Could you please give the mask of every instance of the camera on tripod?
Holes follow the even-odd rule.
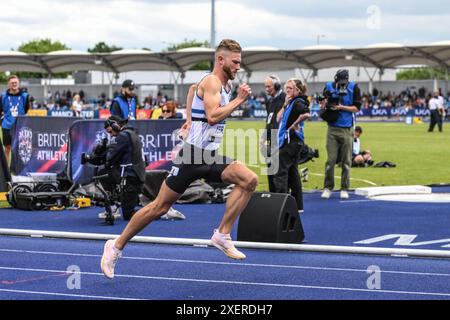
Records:
[[[92,153],[84,153],[84,151],[81,155],[81,164],[84,165],[88,163],[93,165],[96,166],[100,166],[106,164],[106,160],[107,150],[108,139],[104,138],[101,142],[94,147]]]
[[[117,184],[111,186],[111,182],[104,185],[109,185],[113,188],[105,188],[101,181],[107,181],[114,176],[114,174],[111,169],[106,167],[107,154],[108,148],[108,138],[103,138],[93,149],[92,153],[81,153],[81,164],[83,165],[90,164],[96,167],[96,171],[100,169],[98,168],[105,165],[105,168],[101,169],[97,173],[92,179],[93,179],[95,186],[100,192],[102,196],[100,197],[94,197],[94,201],[105,207],[106,214],[104,219],[106,224],[113,225],[115,218],[113,212],[112,206],[120,207],[120,201],[119,203],[121,185]]]

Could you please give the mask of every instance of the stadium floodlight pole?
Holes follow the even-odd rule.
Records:
[[[210,47],[214,49],[215,47],[215,35],[216,31],[215,26],[215,0],[211,0],[211,22]]]
[[[323,34],[318,34],[317,37],[317,45],[320,45],[320,38],[324,38],[327,36]]]

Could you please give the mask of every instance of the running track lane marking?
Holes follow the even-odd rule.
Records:
[[[318,270],[331,271],[358,272],[366,273],[367,269],[338,268],[323,267],[301,266],[284,265],[264,264],[238,263],[230,262],[208,261],[191,260],[181,259],[155,258],[125,256],[120,259],[131,260],[154,261],[187,263],[198,264],[229,265],[235,266],[254,267],[259,267],[293,269]],[[7,249],[0,249],[0,252],[22,253],[26,253],[48,255],[76,256],[81,257],[90,257],[101,258],[101,255],[90,254],[70,253],[56,252],[34,251]],[[387,274],[421,275],[424,276],[435,276],[450,277],[450,274],[440,273],[414,272],[401,271],[383,270],[380,272]]]
[[[255,282],[232,281],[222,280],[198,279],[162,277],[136,275],[116,275],[117,278],[125,278],[153,280],[180,281],[188,282],[224,284],[242,285],[251,286],[279,287],[286,288],[291,288],[314,289],[320,290],[343,291],[365,292],[376,293],[404,294],[409,295],[438,296],[450,297],[450,293],[415,292],[390,290],[375,290],[355,288],[334,287],[322,286],[312,286],[292,284],[265,283]],[[63,272],[60,270],[34,269],[0,267],[0,269],[20,271],[41,272],[55,273]],[[104,275],[100,273],[84,272],[80,272],[80,274],[85,275],[99,276],[104,277]],[[111,297],[104,297],[108,299],[115,299]]]
[[[349,180],[360,181],[373,186],[377,186],[377,184],[371,181],[363,179],[351,178]],[[325,176],[324,174],[314,173],[309,173],[310,175],[323,177]],[[335,179],[341,179],[341,177],[339,176],[334,176]]]
[[[63,296],[70,297],[89,298],[92,299],[92,298],[99,299],[120,300],[139,300],[141,299],[133,298],[112,297],[102,296],[84,295],[68,294],[60,293],[48,292],[30,291],[20,290],[0,289],[0,292],[21,293],[33,294],[42,295]]]

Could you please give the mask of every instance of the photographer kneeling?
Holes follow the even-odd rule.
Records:
[[[111,135],[115,137],[115,142],[107,146],[106,163],[105,168],[109,176],[108,181],[102,181],[102,185],[107,189],[114,188],[114,186],[123,183],[120,193],[120,201],[124,220],[130,220],[135,211],[135,207],[139,204],[139,194],[141,193],[145,178],[145,168],[146,166],[142,148],[142,144],[135,128],[127,125],[127,121],[117,116],[112,115],[105,122],[105,130]]]
[[[298,170],[298,164],[301,152],[304,145],[304,121],[310,118],[309,103],[306,93],[306,85],[299,79],[289,79],[285,85],[286,99],[284,105],[276,116],[279,123],[278,140],[279,155],[278,156],[279,164],[277,173],[273,176],[273,184],[277,193],[288,193],[290,188],[291,194],[296,200],[298,210],[303,212],[303,198],[301,181]]]

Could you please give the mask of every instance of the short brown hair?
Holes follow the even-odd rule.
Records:
[[[177,105],[174,101],[169,101],[163,105],[162,109],[166,108],[167,109],[173,113],[176,113]]]
[[[242,49],[240,45],[237,41],[230,39],[223,39],[219,44],[216,49],[216,53],[223,50],[232,52],[241,53],[242,51]]]
[[[15,79],[19,80],[19,77],[16,75],[10,75],[7,80],[8,82],[13,79]]]

